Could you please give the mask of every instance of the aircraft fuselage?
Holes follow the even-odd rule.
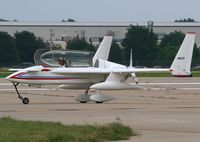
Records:
[[[28,84],[39,84],[44,85],[42,84],[48,85],[61,84],[59,85],[68,84],[72,85],[79,84],[84,84],[95,83],[100,82],[105,80],[105,75],[101,74],[69,74],[65,75],[59,74],[55,74],[50,71],[45,71],[33,72],[27,73],[22,71],[18,71],[18,72],[12,74],[6,78],[8,80],[15,83]]]

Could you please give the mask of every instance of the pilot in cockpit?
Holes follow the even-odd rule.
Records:
[[[66,66],[66,62],[64,58],[62,57],[61,57],[57,60],[58,62],[61,67],[65,67]]]
[[[65,60],[64,57],[61,57],[57,60],[59,64],[61,67],[70,67],[71,65],[71,60]]]

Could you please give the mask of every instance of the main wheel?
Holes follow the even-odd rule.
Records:
[[[97,105],[98,104],[104,103],[102,102],[96,101]]]
[[[86,102],[90,101],[90,95],[86,94],[81,94],[77,96],[76,95],[76,99],[75,97],[76,101],[79,101],[81,103],[88,103]]]
[[[27,98],[23,98],[22,101],[23,104],[28,104],[29,103],[29,99]]]

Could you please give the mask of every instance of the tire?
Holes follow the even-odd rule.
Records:
[[[22,101],[23,104],[29,104],[29,99],[27,98],[23,98]]]
[[[96,101],[97,105],[98,104],[104,103],[102,102]]]

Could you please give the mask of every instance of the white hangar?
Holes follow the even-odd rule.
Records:
[[[161,39],[164,35],[174,31],[181,31],[185,33],[190,32],[196,32],[197,35],[196,40],[197,45],[200,46],[200,22],[189,22],[185,23],[181,22],[154,22],[151,21],[147,22],[0,22],[0,31],[3,31],[7,32],[11,35],[12,35],[17,32],[25,31],[29,31],[34,33],[36,36],[41,38],[46,41],[52,40],[53,41],[58,40],[63,40],[67,41],[75,37],[79,36],[80,38],[84,37],[88,41],[90,41],[94,43],[97,42],[97,43],[101,40],[103,36],[108,35],[113,35],[115,40],[119,42],[124,38],[128,28],[131,26],[129,25],[134,25],[145,26],[153,29],[153,31],[157,34],[159,39]]]

